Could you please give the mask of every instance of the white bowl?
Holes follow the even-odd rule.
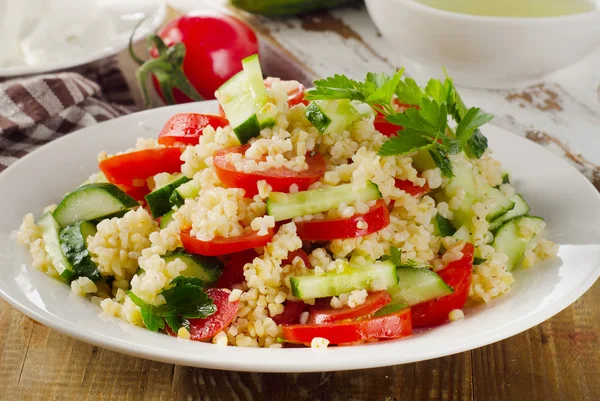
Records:
[[[365,0],[368,10],[375,24],[385,38],[429,76],[440,76],[443,65],[458,84],[464,86],[491,88],[514,87],[534,83],[549,74],[579,61],[600,44],[600,10],[578,14],[556,17],[524,18],[477,16],[444,11],[421,4],[413,0]]]

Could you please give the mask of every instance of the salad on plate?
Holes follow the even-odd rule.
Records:
[[[69,284],[74,293],[87,297],[105,313],[142,327],[182,338],[234,346],[276,348],[298,344],[318,348],[400,338],[411,335],[414,329],[462,319],[469,305],[487,302],[509,291],[514,279],[511,271],[557,255],[557,245],[543,237],[544,219],[532,215],[528,204],[511,184],[509,175],[493,157],[480,127],[493,118],[478,108],[465,106],[450,78],[429,81],[422,87],[399,70],[391,74],[369,73],[362,82],[339,75],[316,81],[309,91],[297,82],[263,77],[257,55],[243,59],[243,70],[216,90],[221,114],[180,113],[168,120],[157,138],[139,139],[133,148],[115,154],[99,153],[97,172],[57,203],[47,207],[39,218],[26,214],[16,239],[30,250],[33,266]]]

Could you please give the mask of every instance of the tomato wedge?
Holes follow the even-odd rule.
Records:
[[[302,301],[293,301],[287,300],[284,304],[284,309],[283,313],[276,315],[272,317],[273,321],[277,324],[287,325],[299,323],[299,319],[301,314],[306,308],[306,304]]]
[[[189,319],[190,325],[190,339],[197,341],[205,341],[209,340],[229,325],[236,315],[239,307],[239,301],[230,302],[229,299],[230,292],[228,290],[215,288],[206,290],[208,295],[213,301],[217,308],[216,313],[203,319]]]
[[[258,255],[254,249],[248,249],[234,254],[233,254],[230,259],[225,265],[222,273],[214,286],[218,288],[227,288],[231,289],[233,285],[241,283],[245,280],[243,267],[248,263],[251,263]]]
[[[320,179],[323,175],[326,169],[325,161],[321,155],[317,153],[305,155],[308,168],[299,172],[294,171],[285,167],[275,168],[271,168],[265,171],[259,171],[251,173],[245,173],[236,170],[234,165],[226,160],[226,155],[230,153],[239,153],[244,154],[250,145],[242,145],[218,150],[214,154],[213,160],[217,175],[222,182],[228,187],[241,188],[245,190],[247,197],[252,197],[258,193],[257,186],[257,182],[261,180],[266,180],[268,184],[272,187],[273,191],[284,192],[288,192],[291,185],[295,183],[300,191],[305,190],[312,184]]]
[[[399,338],[412,335],[411,310],[407,308],[388,315],[354,321],[350,321],[322,324],[292,325],[283,325],[283,335],[286,340],[290,342],[310,345],[313,338],[320,337],[328,339],[331,344],[350,344],[372,339],[384,339]]]
[[[437,299],[418,304],[412,307],[413,319],[413,325],[416,327],[422,327],[436,325],[445,322],[448,318],[448,314],[455,309],[459,309],[463,307],[467,299],[471,282],[473,262],[474,246],[470,243],[466,243],[462,251],[464,256],[460,259],[451,263],[444,269],[436,273],[450,286],[454,289],[454,293]]]
[[[218,115],[194,113],[179,113],[171,117],[167,122],[159,134],[158,143],[167,146],[173,146],[178,144],[189,145],[195,145],[199,143],[199,139],[202,134],[202,130],[209,125],[215,129],[227,126],[230,122],[225,118]]]
[[[419,197],[424,195],[430,191],[430,189],[427,183],[421,187],[417,186],[412,181],[406,180],[395,179],[395,186],[398,188],[415,197]]]
[[[178,147],[171,147],[169,148],[157,148],[141,150],[113,156],[104,160],[99,163],[99,167],[102,172],[110,182],[118,185],[133,186],[134,180],[144,180],[157,174],[165,172],[170,173],[180,172],[183,162],[180,158],[183,150]]]
[[[390,224],[389,212],[384,200],[380,199],[371,207],[368,212],[362,215],[355,215],[349,218],[341,218],[318,220],[313,220],[296,223],[298,236],[304,240],[318,241],[351,238],[367,235],[378,231],[386,227]],[[361,222],[367,223],[367,228],[358,228]]]
[[[190,230],[183,231],[180,235],[183,246],[188,252],[208,256],[217,256],[239,252],[249,249],[265,246],[271,240],[275,233],[274,229],[271,227],[266,235],[258,235],[258,231],[248,230],[239,236],[226,238],[220,237],[216,237],[209,241],[203,241],[189,234]]]
[[[331,323],[347,319],[354,319],[367,316],[372,314],[391,302],[391,295],[386,291],[372,292],[367,296],[366,300],[363,304],[359,305],[354,308],[347,306],[337,309],[330,307],[311,307],[309,310],[310,314],[309,315],[308,324],[318,324]]]

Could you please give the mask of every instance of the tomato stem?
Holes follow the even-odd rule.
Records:
[[[174,98],[173,91],[176,88],[180,90],[188,97],[193,100],[197,101],[204,100],[198,92],[190,82],[183,71],[183,64],[186,53],[186,46],[182,43],[177,43],[172,46],[167,46],[162,39],[158,35],[154,34],[149,35],[147,39],[148,49],[150,53],[154,48],[158,51],[158,56],[145,61],[136,55],[133,49],[133,38],[137,29],[143,20],[141,20],[134,29],[130,37],[128,50],[131,58],[135,62],[140,66],[136,73],[136,77],[142,93],[145,107],[151,107],[150,94],[148,86],[148,82],[149,75],[154,75],[157,81],[166,103],[171,105],[176,103]]]

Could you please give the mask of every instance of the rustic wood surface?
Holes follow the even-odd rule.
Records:
[[[170,365],[118,354],[69,338],[35,322],[0,301],[0,320],[4,328],[0,333],[0,400],[243,400],[291,401],[296,400],[358,401],[451,400],[503,401],[520,400],[558,400],[571,401],[600,399],[600,305],[600,285],[596,284],[577,302],[556,316],[534,328],[504,341],[469,352],[413,364],[366,370],[304,374],[270,374],[227,372]],[[497,116],[494,123],[544,145],[573,163],[600,189],[600,88],[600,50],[579,65],[535,87],[509,91],[462,90],[468,103],[480,105]],[[369,71],[388,70],[401,64],[402,58],[377,32],[363,8],[345,8],[330,12],[318,13],[298,19],[272,20],[239,14],[260,32],[263,57],[268,73],[309,83],[313,78],[339,72],[360,76]],[[123,53],[118,59],[130,84],[134,85],[134,66]]]

